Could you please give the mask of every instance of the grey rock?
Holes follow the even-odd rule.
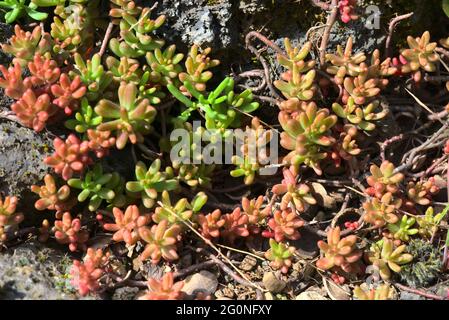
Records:
[[[206,294],[213,294],[217,290],[218,282],[217,277],[213,273],[203,270],[199,272],[187,277],[184,281],[184,285],[182,291],[189,295],[194,295],[197,293],[202,292]]]
[[[48,300],[77,299],[76,291],[72,288],[66,275],[69,271],[70,261],[57,251],[47,248],[43,248],[38,244],[29,243],[0,254],[0,299],[9,300]],[[88,300],[94,297],[87,297]]]
[[[267,290],[273,293],[280,293],[286,286],[286,282],[276,277],[275,273],[273,272],[268,272],[264,274],[262,282]]]
[[[34,184],[39,184],[49,169],[43,162],[44,157],[48,155],[52,152],[52,140],[48,134],[44,133],[37,133],[31,129],[24,127],[17,123],[0,118],[0,192],[20,197],[19,205],[22,212],[32,212],[34,208],[34,201],[28,201],[30,197],[34,198],[35,195],[30,191],[30,186]]]
[[[135,287],[122,287],[124,288],[119,288],[116,290],[115,291],[112,297],[112,300],[135,300],[138,293],[139,293],[139,289]]]

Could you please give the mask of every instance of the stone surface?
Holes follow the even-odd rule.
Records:
[[[0,299],[10,300],[51,299],[77,299],[76,291],[71,287],[67,276],[71,262],[59,252],[48,248],[44,248],[39,244],[28,243],[9,250],[0,254]],[[87,299],[92,299],[92,297],[87,297]]]
[[[296,300],[329,300],[322,295],[316,291],[312,291],[314,290],[310,291],[306,291],[299,294],[296,298]]]
[[[262,281],[266,289],[273,293],[280,293],[286,286],[286,282],[280,279],[276,276],[274,272],[268,272],[264,274],[263,279]]]
[[[194,295],[197,293],[202,292],[208,294],[213,294],[217,290],[218,282],[217,277],[213,273],[203,270],[199,272],[187,277],[184,281],[184,285],[182,291],[189,295]]]

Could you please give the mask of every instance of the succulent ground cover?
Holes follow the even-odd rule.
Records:
[[[426,298],[444,300],[449,292],[435,294],[430,288],[447,277],[449,235],[447,231],[449,134],[449,39],[436,39],[427,31],[409,36],[400,44],[390,43],[395,26],[414,14],[401,15],[390,22],[386,44],[372,52],[354,52],[354,39],[350,37],[333,49],[329,44],[330,31],[338,18],[344,24],[359,19],[357,1],[310,1],[329,15],[319,42],[307,41],[299,45],[287,37],[280,47],[255,30],[246,35],[246,45],[259,67],[239,74],[223,68],[211,49],[194,44],[184,53],[159,36],[158,29],[166,23],[165,15],[159,15],[156,2],[150,8],[130,0],[18,0],[0,2],[6,23],[14,24],[14,34],[1,49],[12,57],[10,65],[0,66],[0,86],[12,102],[8,118],[38,132],[54,130],[53,153],[41,159],[50,169],[41,183],[30,188],[35,195],[35,212],[20,212],[20,194],[0,195],[0,245],[12,248],[28,237],[64,248],[74,260],[68,276],[72,289],[83,296],[112,294],[119,287],[138,287],[140,299],[214,299],[227,294],[218,291],[189,294],[184,290],[186,276],[203,269],[212,270],[224,282],[240,286],[248,299],[293,299],[304,290],[317,284],[329,291],[329,282],[346,293],[338,298],[366,300],[395,299],[399,292],[410,292]],[[224,149],[233,133],[239,132],[231,143],[232,150],[240,151],[227,162],[210,162],[204,153],[195,152],[203,148],[216,155],[207,142]],[[110,169],[106,162],[112,153],[132,153],[133,170],[125,174]],[[284,289],[274,295],[264,276],[273,273]],[[177,141],[170,137],[181,129],[181,138],[189,137],[187,149],[177,149]],[[150,267],[164,269],[162,278],[143,271]],[[248,85],[247,77],[257,78],[258,87]],[[267,47],[276,54],[275,59],[266,59]],[[314,250],[304,255],[304,244],[312,245]],[[39,225],[28,224],[40,217]],[[256,260],[249,268],[245,260]],[[105,16],[98,13],[107,6]]]

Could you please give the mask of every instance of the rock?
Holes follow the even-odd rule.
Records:
[[[194,295],[199,292],[202,292],[206,294],[213,294],[216,290],[218,285],[218,281],[216,276],[213,273],[203,270],[199,272],[187,277],[184,281],[185,283],[183,287],[182,291],[189,295]]]
[[[72,261],[64,257],[62,253],[48,248],[44,248],[39,244],[28,243],[0,254],[0,300],[29,300],[33,299],[37,300],[74,299],[78,298],[75,290],[71,286],[67,276]],[[91,299],[94,297],[86,297],[86,299]]]
[[[135,300],[138,293],[139,293],[139,289],[135,287],[122,287],[124,288],[119,288],[116,290],[115,291],[112,297],[112,300]]]
[[[277,278],[274,272],[268,272],[264,274],[262,282],[267,290],[273,293],[280,293],[286,286],[286,282]]]
[[[242,260],[242,261],[240,265],[239,266],[240,269],[246,271],[250,271],[254,269],[254,268],[257,264],[257,260],[255,257],[248,255]]]
[[[14,195],[20,198],[18,209],[26,213],[34,211],[34,201],[28,201],[30,198],[35,199],[36,195],[29,190],[32,184],[39,184],[47,172],[49,168],[44,164],[43,159],[52,152],[52,140],[48,134],[44,133],[37,133],[31,129],[23,127],[17,123],[0,118],[0,191],[8,195]],[[26,217],[25,222],[26,224],[28,216]]]
[[[296,298],[296,300],[329,300],[316,291],[312,290],[313,291],[306,291],[299,294]]]

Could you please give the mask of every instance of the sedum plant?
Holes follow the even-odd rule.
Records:
[[[78,218],[73,219],[69,212],[65,212],[62,216],[61,220],[55,220],[53,231],[57,242],[63,244],[69,244],[69,250],[73,252],[79,250],[84,251],[86,246],[85,244],[89,237],[88,231],[83,229],[82,228],[81,220]]]
[[[97,130],[102,131],[107,131],[116,132],[117,137],[116,142],[117,149],[122,150],[128,141],[134,144],[143,142],[144,135],[150,132],[152,123],[156,115],[156,109],[150,104],[148,99],[138,99],[137,96],[138,91],[136,85],[132,83],[127,84],[123,83],[118,90],[119,104],[106,99],[101,100],[94,109],[96,113],[105,119],[112,119],[97,126]]]
[[[172,272],[166,272],[162,277],[162,279],[158,280],[151,278],[148,281],[148,286],[149,290],[143,295],[138,299],[143,300],[181,300],[184,296],[184,292],[181,291],[184,285],[184,281],[181,281],[174,283],[174,277]]]
[[[275,239],[270,239],[269,243],[271,248],[266,251],[265,256],[270,261],[270,265],[273,269],[278,270],[280,269],[282,273],[287,273],[292,264],[292,259],[295,251],[295,247],[289,246],[281,242],[279,243],[274,240]]]
[[[92,129],[88,129],[86,135],[87,135],[88,143],[87,143],[90,150],[94,152],[97,158],[102,158],[109,154],[109,150],[116,145],[116,138],[111,136],[113,134],[109,131],[100,131]]]
[[[160,172],[161,167],[161,163],[160,159],[155,159],[148,169],[144,163],[139,161],[136,165],[135,174],[137,181],[131,181],[126,183],[126,188],[129,192],[140,194],[143,204],[147,208],[152,208],[154,205],[158,195],[165,190],[169,192],[178,188],[178,181],[174,179],[171,168],[167,167],[165,172]]]
[[[416,224],[416,219],[412,217],[408,218],[405,214],[400,221],[399,221],[395,224],[388,224],[387,227],[388,229],[392,234],[394,238],[402,241],[407,242],[410,240],[410,236],[414,235],[418,233],[418,229],[411,227]]]
[[[137,15],[125,14],[119,22],[120,30],[120,38],[112,38],[109,42],[109,47],[114,54],[119,57],[137,58],[143,56],[147,53],[163,46],[165,42],[161,39],[156,38],[152,33],[159,28],[160,28],[165,21],[165,17],[163,14],[154,20],[150,19],[151,12],[151,8],[143,8],[138,16]]]
[[[49,34],[43,31],[40,26],[36,26],[31,32],[22,30],[19,25],[14,25],[14,35],[10,39],[8,43],[1,45],[3,51],[14,56],[13,63],[17,63],[24,68],[28,62],[32,61],[36,53],[39,53],[47,58],[51,58],[50,52],[52,45],[52,40]]]
[[[74,119],[70,119],[65,122],[65,125],[68,129],[73,130],[79,133],[85,133],[89,129],[95,128],[103,122],[103,118],[95,113],[93,108],[91,107],[87,98],[83,97],[81,100],[81,106],[79,111],[75,115]]]
[[[393,241],[384,237],[381,241],[372,245],[369,253],[368,254],[368,259],[373,265],[379,269],[380,275],[382,279],[386,281],[391,278],[391,271],[398,273],[401,271],[401,265],[409,263],[413,260],[413,256],[405,252],[407,248],[405,244],[396,247]]]
[[[281,135],[280,145],[291,152],[284,158],[284,162],[291,165],[297,171],[302,163],[311,168],[318,174],[321,175],[322,171],[318,162],[326,157],[326,153],[322,149],[331,145],[336,141],[330,134],[330,129],[334,126],[337,121],[336,115],[331,115],[327,109],[318,109],[316,104],[312,103],[307,106],[305,110],[292,117],[288,113],[282,112],[279,113],[279,121],[284,131]]]
[[[31,186],[31,191],[39,195],[40,199],[35,202],[35,208],[40,211],[47,210],[54,210],[58,213],[69,211],[75,204],[72,198],[70,198],[70,188],[68,185],[64,185],[57,189],[57,185],[52,175],[48,174],[44,178],[44,185],[40,186],[34,185]]]
[[[277,242],[281,242],[287,239],[292,240],[296,240],[300,238],[300,234],[298,229],[304,225],[304,222],[298,218],[295,212],[290,209],[287,209],[282,211],[280,210],[275,211],[272,218],[268,220],[268,225],[274,233],[274,238]]]
[[[353,38],[349,37],[347,41],[346,45],[344,49],[341,45],[337,45],[337,51],[333,54],[326,54],[326,61],[330,62],[331,65],[327,67],[326,72],[333,75],[336,83],[342,85],[346,76],[353,77],[358,76],[362,72],[362,68],[360,65],[367,60],[366,55],[362,52],[353,55]]]
[[[357,264],[362,256],[362,251],[356,248],[357,236],[350,235],[341,239],[340,232],[340,227],[328,229],[327,238],[327,243],[321,240],[317,243],[322,253],[322,257],[316,262],[316,266],[320,269],[327,270],[334,268],[339,268],[345,272],[350,273],[354,272],[358,270]]]
[[[349,100],[349,98],[353,98],[356,104],[361,105],[371,102],[381,91],[380,86],[380,80],[377,78],[369,78],[369,74],[367,69],[361,72],[358,76],[354,77],[346,77],[343,84],[345,91],[343,97],[343,102],[347,103]]]
[[[79,140],[74,134],[70,134],[65,141],[57,137],[53,140],[55,151],[52,156],[46,157],[43,161],[48,165],[53,167],[55,172],[61,175],[64,180],[69,180],[73,175],[75,173],[81,174],[87,166],[93,162],[88,153],[89,149],[86,143]]]
[[[376,288],[371,288],[371,290],[365,282],[361,285],[355,287],[353,293],[354,297],[358,300],[389,300],[393,299],[395,292],[393,288],[388,284],[386,283],[378,285]]]
[[[406,64],[402,66],[402,73],[412,73],[414,78],[417,83],[422,79],[421,69],[427,72],[436,72],[436,64],[439,60],[438,54],[434,52],[437,46],[437,42],[430,42],[430,34],[427,30],[421,37],[414,38],[410,36],[407,37],[409,48],[401,51],[401,56],[405,58],[407,62]]]
[[[38,7],[35,3],[30,0],[5,0],[0,2],[0,7],[7,11],[4,16],[6,23],[11,24],[25,15],[29,17],[34,20],[41,21],[46,19],[48,15],[47,13],[38,11]]]
[[[79,53],[74,53],[74,62],[75,62],[73,71],[70,72],[70,76],[73,77],[79,76],[83,84],[87,86],[86,98],[90,101],[95,101],[102,96],[104,91],[108,88],[112,81],[112,75],[106,72],[101,62],[101,58],[99,54],[94,54],[90,60],[84,61],[82,57]]]
[[[391,162],[387,161],[383,161],[380,167],[374,164],[370,166],[370,171],[372,175],[367,177],[367,183],[369,184],[369,188],[366,191],[368,195],[375,196],[380,199],[384,194],[388,192],[394,194],[399,190],[398,187],[404,178],[403,173],[394,173],[394,166]]]
[[[423,237],[430,239],[435,235],[443,218],[447,215],[448,208],[439,213],[435,213],[433,207],[428,207],[424,215],[416,217],[416,221],[418,225],[418,233]]]
[[[151,217],[147,214],[141,215],[137,206],[135,205],[131,205],[126,208],[125,212],[115,207],[113,209],[113,214],[115,219],[115,223],[105,223],[103,226],[104,229],[108,231],[114,232],[112,239],[117,242],[125,242],[127,246],[132,246],[136,244],[140,239],[138,228],[148,225],[151,221]]]
[[[109,253],[103,253],[102,249],[95,250],[92,248],[88,248],[85,256],[82,261],[76,260],[74,261],[70,271],[71,279],[71,283],[78,291],[81,296],[84,296],[92,292],[100,291],[100,279],[105,273],[109,258]]]
[[[284,178],[281,183],[273,186],[272,192],[277,195],[282,195],[281,206],[281,210],[287,210],[291,203],[293,204],[295,209],[301,212],[305,211],[308,205],[313,205],[317,203],[315,198],[311,195],[309,187],[305,184],[298,184],[296,181],[297,177],[293,174],[292,169],[285,168],[283,171],[283,176]]]
[[[407,193],[407,198],[408,198],[407,202],[412,208],[416,204],[425,206],[430,204],[432,195],[438,193],[440,189],[435,184],[435,178],[431,178],[426,181],[420,181],[416,182],[410,181],[407,185],[406,191]]]
[[[77,198],[79,202],[83,202],[89,199],[88,210],[93,212],[98,209],[104,200],[110,203],[118,202],[123,203],[124,199],[115,199],[119,197],[113,190],[114,185],[121,179],[117,172],[111,173],[104,173],[101,164],[96,164],[93,170],[88,171],[83,178],[73,178],[68,180],[68,186],[81,190]]]
[[[174,224],[181,221],[185,221],[190,219],[192,215],[198,213],[207,201],[207,196],[204,192],[200,192],[194,197],[190,203],[185,197],[177,201],[176,204],[172,205],[168,191],[163,190],[161,198],[161,206],[157,207],[152,218],[155,223],[159,223],[163,220],[167,220],[170,224]]]
[[[356,104],[354,98],[350,97],[345,107],[335,102],[332,106],[332,109],[338,117],[345,119],[352,124],[357,125],[361,129],[365,131],[371,131],[376,128],[376,124],[374,123],[384,118],[388,114],[388,110],[384,109],[377,111],[381,105],[380,101],[376,100],[371,102],[365,106]]]
[[[151,69],[150,73],[149,80],[154,83],[158,83],[165,86],[170,83],[172,84],[177,82],[179,73],[182,71],[182,67],[178,64],[184,59],[184,55],[180,53],[176,53],[176,45],[171,45],[162,51],[158,48],[154,49],[154,52],[150,51],[146,54],[146,58],[148,65]]]
[[[159,224],[155,225],[150,228],[145,226],[139,226],[138,230],[140,238],[147,243],[144,250],[140,256],[141,260],[151,259],[152,264],[157,264],[162,258],[167,261],[177,260],[179,257],[176,251],[176,247],[177,239],[181,231],[180,225],[174,224],[169,226],[167,220],[162,220]]]
[[[197,91],[202,92],[206,90],[206,83],[211,79],[213,75],[210,69],[219,65],[220,61],[216,59],[212,59],[208,56],[212,49],[208,48],[201,50],[198,45],[193,44],[187,57],[185,64],[185,72],[179,72],[179,80],[183,83],[187,81],[190,82]],[[186,88],[181,87],[181,90],[187,92]]]
[[[252,233],[256,234],[260,233],[259,225],[264,224],[266,218],[270,216],[272,209],[272,205],[267,205],[264,209],[262,207],[264,200],[264,196],[260,196],[254,199],[249,199],[246,197],[242,197],[242,202],[241,200],[242,208],[243,212],[248,216],[248,221]]]
[[[172,84],[168,84],[167,87],[174,97],[180,101],[187,109],[183,111],[179,117],[180,120],[187,121],[190,117],[192,112],[197,111],[205,115],[205,127],[210,130],[217,130],[224,135],[228,127],[239,127],[241,123],[241,113],[251,113],[259,108],[259,103],[253,101],[253,96],[249,88],[240,94],[234,93],[234,79],[227,77],[211,92],[207,95],[195,89],[193,84],[189,81],[184,81],[184,86],[188,92],[194,99],[193,101],[187,97]]]
[[[393,195],[389,192],[383,195],[381,199],[375,198],[370,199],[363,203],[363,209],[365,210],[364,221],[373,225],[374,227],[379,228],[383,227],[386,224],[395,224],[399,219],[396,213],[399,208],[400,208],[402,203],[401,199],[393,199]]]
[[[242,237],[249,237],[248,220],[249,222],[248,216],[243,213],[240,207],[236,207],[231,214],[229,213],[223,216],[224,223],[222,232],[221,233],[222,236],[228,243],[233,244],[237,238]]]
[[[8,231],[17,229],[19,223],[20,223],[24,220],[24,216],[22,213],[16,212],[16,208],[18,203],[18,198],[14,196],[7,196],[3,198],[0,195],[0,243],[4,242],[7,238]]]
[[[199,225],[199,230],[201,235],[207,239],[219,238],[220,234],[220,229],[225,225],[225,221],[219,209],[217,209],[212,212],[206,215],[200,214],[196,217]]]

